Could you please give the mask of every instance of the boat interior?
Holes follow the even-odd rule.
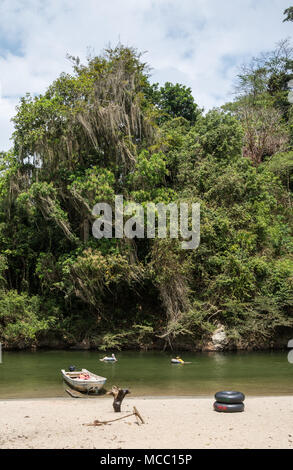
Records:
[[[80,375],[85,373],[89,375],[91,381],[97,381],[104,380],[104,377],[99,376],[88,371],[84,369],[81,371],[75,371],[71,372],[69,371],[65,371],[65,375],[72,379],[80,379]]]
[[[75,371],[73,372],[66,372],[66,375],[73,379],[75,378],[79,378],[80,374],[85,373],[81,371]]]

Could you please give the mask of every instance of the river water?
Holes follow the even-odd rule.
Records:
[[[132,396],[197,396],[212,395],[219,390],[238,390],[250,395],[293,395],[293,365],[288,362],[286,351],[280,352],[183,353],[182,358],[192,364],[178,365],[171,364],[172,354],[164,352],[123,352],[116,354],[119,362],[112,364],[98,361],[104,354],[93,351],[38,351],[36,352],[3,352],[0,367],[0,398],[19,398],[62,397],[67,396],[60,372],[62,368],[68,369],[68,365],[75,365],[78,369],[85,368],[107,378],[106,389],[110,389],[113,384],[121,387],[130,389]]]

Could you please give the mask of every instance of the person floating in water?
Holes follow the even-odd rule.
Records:
[[[111,357],[105,356],[104,358],[100,359],[100,361],[109,362],[117,362],[117,357],[116,359],[115,354],[112,354]]]
[[[184,361],[178,356],[177,355],[176,359],[171,359],[172,364],[173,363],[177,363],[184,364]]]

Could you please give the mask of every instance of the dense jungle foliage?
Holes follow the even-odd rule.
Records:
[[[57,344],[68,346],[83,344],[102,349],[169,347],[204,348],[216,328],[221,324],[225,327],[228,340],[227,347],[261,347],[274,344],[278,335],[293,328],[292,302],[293,298],[292,218],[293,160],[293,106],[288,98],[288,83],[293,77],[293,53],[288,41],[283,41],[274,51],[263,55],[244,66],[237,79],[235,100],[221,108],[205,112],[195,102],[190,89],[180,84],[167,83],[162,87],[150,83],[150,70],[136,50],[119,45],[82,65],[78,58],[70,57],[73,65],[72,74],[61,74],[43,95],[35,96],[28,94],[21,99],[14,120],[15,128],[12,151],[0,153],[0,339],[6,347],[27,347]],[[97,239],[92,236],[93,206],[98,202],[107,202],[113,206],[116,194],[124,195],[124,201],[165,203],[176,202],[201,203],[201,242],[197,250],[182,250],[180,240],[167,238]]]

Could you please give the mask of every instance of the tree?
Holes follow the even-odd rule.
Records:
[[[284,15],[287,15],[285,19],[284,18],[283,22],[289,21],[293,21],[293,7],[291,7],[287,8],[284,12]]]
[[[293,77],[293,49],[288,39],[279,42],[274,50],[262,54],[258,57],[254,57],[248,64],[244,64],[241,68],[241,72],[237,75],[237,83],[235,89],[237,101],[245,100],[246,104],[254,106],[262,106],[273,107],[279,109],[287,120],[288,119],[290,104],[288,100],[288,83]]]
[[[148,99],[161,111],[160,120],[161,123],[169,119],[178,117],[182,117],[193,124],[201,113],[193,98],[191,89],[183,85],[177,83],[175,85],[167,81],[164,86],[159,88],[157,83],[147,87],[145,92]]]
[[[271,156],[278,152],[287,150],[289,141],[289,135],[288,131],[284,125],[280,111],[274,109],[269,109],[262,107],[243,106],[240,115],[242,120],[244,131],[244,140],[243,155],[251,159],[254,164],[257,165],[264,161],[265,157]]]

